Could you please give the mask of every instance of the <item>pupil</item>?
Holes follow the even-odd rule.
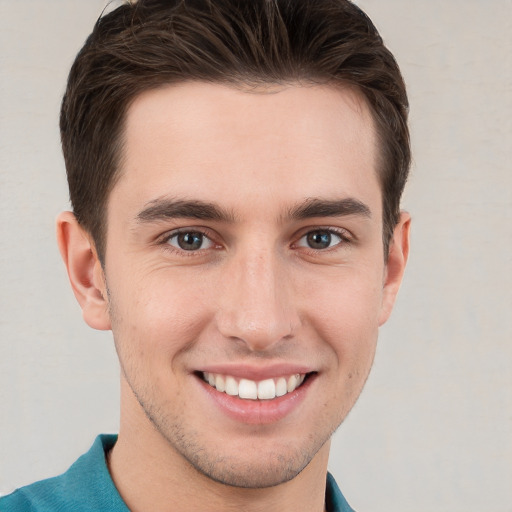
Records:
[[[199,233],[183,233],[178,236],[178,243],[181,249],[186,250],[196,250],[201,248],[203,235]]]
[[[307,236],[308,245],[312,248],[317,249],[324,249],[329,247],[331,243],[331,234],[327,232],[315,232],[311,233]]]

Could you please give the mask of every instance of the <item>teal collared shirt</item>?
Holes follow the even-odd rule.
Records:
[[[106,463],[105,453],[112,448],[117,440],[117,435],[109,434],[98,435],[90,450],[79,458],[64,474],[23,487],[0,499],[0,512],[130,512],[119,494],[110,476]],[[352,508],[347,503],[332,476],[328,473],[326,489],[326,507],[328,512],[353,512]]]

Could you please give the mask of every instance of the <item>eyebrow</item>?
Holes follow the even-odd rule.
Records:
[[[169,198],[160,198],[149,202],[135,217],[138,222],[147,223],[156,222],[168,219],[183,218],[191,218],[201,220],[212,220],[233,223],[236,217],[233,213],[215,204],[198,200],[180,200]],[[347,198],[335,200],[328,200],[317,198],[309,198],[287,211],[287,217],[294,220],[303,220],[316,217],[338,217],[354,215],[371,218],[370,208],[362,202],[353,198]]]
[[[148,203],[136,216],[137,221],[142,222],[155,222],[167,219],[182,218],[190,218],[202,220],[212,220],[228,222],[234,222],[235,218],[233,213],[218,206],[212,203],[195,200],[178,200],[170,198],[159,198]]]
[[[293,208],[289,212],[289,217],[296,220],[302,220],[315,217],[340,217],[353,215],[371,218],[371,210],[366,204],[354,198],[346,198],[335,200],[328,200],[316,198],[309,198]]]

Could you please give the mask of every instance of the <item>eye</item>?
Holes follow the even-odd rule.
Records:
[[[307,247],[316,250],[323,250],[328,249],[341,243],[346,240],[342,235],[330,230],[314,230],[316,231],[311,231],[302,236],[298,242],[297,245],[301,247]]]
[[[215,244],[204,234],[198,231],[182,231],[173,234],[167,238],[166,243],[175,248],[186,251],[195,251],[209,249]]]

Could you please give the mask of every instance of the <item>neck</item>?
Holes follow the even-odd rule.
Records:
[[[121,426],[118,440],[108,458],[109,470],[115,485],[131,512],[142,512],[148,510],[158,510],[162,512],[183,512],[193,510],[207,510],[211,512],[223,512],[243,510],[247,512],[294,512],[298,511],[319,512],[324,511],[326,478],[329,446],[329,442],[324,445],[301,473],[287,482],[271,487],[254,489],[234,487],[217,482],[199,472],[170,445],[145,417],[145,422],[126,414],[121,419]]]

